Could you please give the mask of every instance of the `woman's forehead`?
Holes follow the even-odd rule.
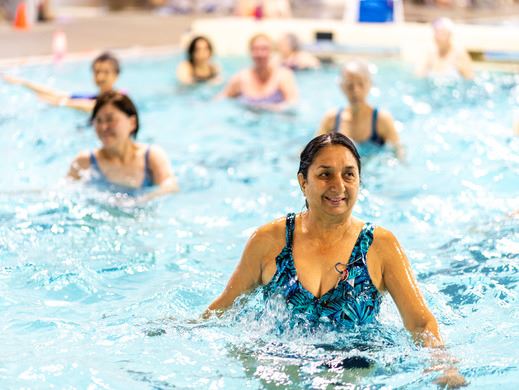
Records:
[[[318,152],[313,161],[312,165],[341,165],[343,164],[350,165],[351,162],[354,162],[356,167],[356,160],[353,154],[346,146],[333,144],[324,147]]]
[[[369,77],[367,77],[364,73],[359,70],[344,70],[342,73],[342,77],[344,82],[369,82]]]

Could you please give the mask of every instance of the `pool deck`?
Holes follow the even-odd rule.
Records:
[[[128,49],[137,51],[142,50],[172,50],[178,46],[181,38],[189,29],[196,16],[192,15],[162,15],[147,11],[133,11],[111,12],[100,10],[92,10],[86,14],[69,13],[59,17],[55,21],[35,24],[26,30],[17,30],[7,23],[0,24],[0,63],[7,64],[23,63],[40,60],[44,60],[52,55],[52,40],[55,30],[61,30],[65,33],[67,40],[67,53],[71,53],[68,57],[93,55],[103,50]]]
[[[219,54],[235,54],[242,50],[247,35],[261,27],[275,34],[292,28],[303,32],[303,41],[309,44],[313,36],[313,30],[336,29],[338,36],[353,37],[358,44],[381,48],[386,46],[390,49],[399,46],[405,57],[411,46],[408,41],[404,48],[396,43],[401,37],[426,37],[428,33],[428,24],[406,23],[404,27],[384,25],[348,25],[337,19],[317,19],[295,18],[288,20],[266,20],[258,23],[251,19],[227,17],[220,15],[174,15],[142,10],[111,12],[99,7],[75,7],[70,8],[60,8],[58,17],[52,22],[34,24],[27,30],[16,30],[7,22],[0,23],[0,65],[10,65],[27,63],[33,61],[50,61],[52,57],[52,40],[54,32],[59,29],[67,35],[67,58],[92,56],[103,50],[124,50],[132,52],[166,51],[173,52],[192,31],[205,32],[215,40]],[[467,43],[484,43],[484,49],[506,50],[519,51],[519,24],[512,26],[476,26],[468,24],[459,27],[466,30]],[[427,20],[437,16],[438,9],[428,11],[422,7],[408,12],[415,12],[415,19]],[[384,36],[385,45],[376,45],[380,41],[380,36]],[[513,10],[519,15],[519,6]],[[419,45],[421,40],[414,39]]]

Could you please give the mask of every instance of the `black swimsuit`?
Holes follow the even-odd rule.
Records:
[[[372,118],[371,131],[371,135],[368,141],[381,146],[385,144],[384,139],[379,136],[377,130],[378,108],[373,108]],[[344,109],[344,108],[338,110],[335,120],[335,124],[333,132],[337,132],[339,131],[341,115]]]

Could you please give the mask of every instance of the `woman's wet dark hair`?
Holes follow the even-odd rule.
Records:
[[[341,145],[348,149],[353,155],[357,163],[359,174],[359,178],[361,173],[361,163],[360,156],[356,147],[352,140],[343,134],[336,132],[320,135],[311,140],[305,147],[300,156],[300,163],[298,173],[302,174],[306,181],[308,174],[308,169],[315,159],[320,150],[329,145]]]
[[[187,53],[187,58],[191,65],[194,66],[194,54],[196,47],[197,42],[201,40],[206,42],[208,46],[208,49],[212,55],[213,51],[212,45],[208,38],[207,38],[203,36],[196,36],[196,37],[192,39],[192,40],[188,46]]]
[[[112,53],[108,52],[104,52],[98,56],[93,60],[92,65],[92,69],[93,71],[95,65],[100,62],[110,62],[116,74],[119,75],[120,73],[120,65],[118,60]]]
[[[108,104],[112,105],[125,114],[129,117],[135,116],[136,127],[131,134],[132,138],[136,138],[139,128],[139,120],[138,113],[136,107],[132,101],[129,97],[123,94],[114,91],[110,91],[102,94],[97,97],[96,102],[91,115],[90,122],[93,123],[97,114],[102,107]]]

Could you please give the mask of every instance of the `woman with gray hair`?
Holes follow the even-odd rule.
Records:
[[[368,64],[360,60],[353,60],[348,62],[342,67],[340,86],[350,105],[339,109],[334,108],[326,113],[321,123],[318,134],[324,134],[334,132],[341,133],[349,137],[358,144],[372,144],[380,146],[388,144],[394,148],[396,155],[401,161],[404,157],[404,152],[400,142],[399,136],[391,116],[388,112],[379,109],[368,104],[367,100],[371,87],[371,77]]]

